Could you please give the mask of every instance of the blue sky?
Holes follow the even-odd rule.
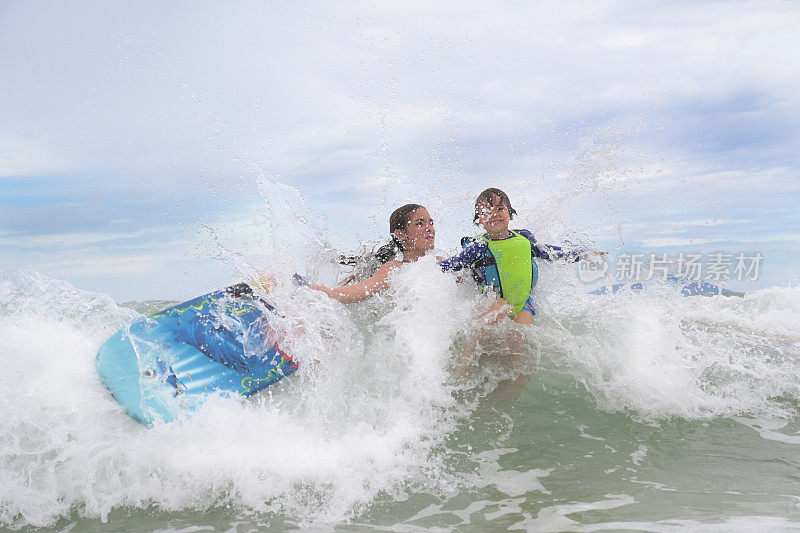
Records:
[[[476,194],[489,185],[506,189],[520,214],[517,222],[551,242],[593,240],[596,246],[616,253],[760,252],[765,256],[760,279],[736,288],[794,284],[800,259],[800,63],[793,54],[800,44],[800,5],[793,2],[573,2],[544,4],[524,2],[311,2],[301,5],[278,2],[215,3],[207,2],[20,2],[0,2],[0,269],[28,268],[119,299],[188,297],[237,279],[236,258],[264,265],[293,214],[268,196],[294,193],[275,184],[293,186],[306,202],[302,212],[334,247],[347,250],[363,240],[385,239],[388,213],[408,200],[428,205],[439,225],[438,246],[454,250],[460,235],[474,233],[469,213]]]

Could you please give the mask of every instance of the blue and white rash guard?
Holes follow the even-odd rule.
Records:
[[[491,255],[487,242],[482,239],[473,239],[464,246],[460,253],[439,263],[443,271],[457,271],[470,267],[479,284],[486,284],[486,268],[472,268],[473,264],[480,259]],[[539,244],[532,233],[525,229],[514,229],[513,231],[526,238],[531,242],[533,257],[551,261],[561,259],[576,262],[586,252],[582,248],[566,251],[558,246]],[[514,236],[510,231],[506,239]],[[532,268],[536,270],[535,262]]]

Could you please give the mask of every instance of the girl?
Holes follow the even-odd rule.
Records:
[[[329,296],[343,303],[352,303],[364,300],[388,287],[387,276],[393,270],[399,268],[405,263],[414,262],[434,248],[435,236],[435,230],[433,220],[425,207],[417,204],[407,204],[393,211],[390,217],[389,222],[391,236],[391,242],[379,250],[377,255],[384,264],[369,278],[359,283],[337,288],[329,288],[319,285],[309,285],[313,289],[324,292]],[[398,250],[402,252],[402,261],[393,260]]]

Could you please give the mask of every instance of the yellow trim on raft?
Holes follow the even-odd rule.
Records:
[[[239,392],[242,395],[246,394],[251,391],[252,383],[246,386],[245,382],[254,382],[256,383],[270,380],[275,376],[273,375],[279,374],[279,371],[275,369],[271,369],[265,378],[259,378],[245,377],[242,381],[242,387],[244,390]]]
[[[157,318],[173,316],[183,313],[191,309],[194,309],[200,311],[205,307],[206,303],[210,303],[215,302],[223,298],[225,295],[215,298],[210,298],[203,300],[199,305],[191,305],[182,309],[175,307],[169,309],[167,313],[151,315],[147,318]],[[250,308],[245,308],[235,309],[229,306],[225,310],[240,315],[252,309],[258,309],[254,306],[247,306]]]

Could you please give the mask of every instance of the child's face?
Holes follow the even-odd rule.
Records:
[[[508,232],[511,216],[507,207],[497,196],[492,197],[492,202],[481,202],[478,207],[479,215],[479,223],[490,235],[500,235],[504,236]]]

